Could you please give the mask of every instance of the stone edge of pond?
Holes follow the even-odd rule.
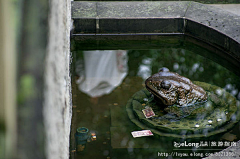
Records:
[[[239,53],[240,47],[240,16],[234,14],[218,8],[200,3],[192,2],[187,11],[185,16],[186,20],[185,34],[188,34],[204,41],[212,44],[216,46],[220,46],[225,50],[230,52],[234,54],[230,55],[233,56],[238,59],[239,62],[240,58],[240,51]]]
[[[190,1],[175,1],[167,2],[169,1],[139,2],[93,2],[80,1],[71,3],[72,9],[72,18],[74,21],[75,28],[72,35],[101,34],[142,34],[146,33],[157,34],[167,34],[165,33],[174,34],[186,34],[212,44],[221,48],[239,61],[240,59],[240,16],[225,11],[212,6]]]
[[[129,32],[129,29],[133,33],[142,33],[147,31],[144,27],[149,26],[154,27],[150,31],[154,33],[183,33],[194,37],[220,47],[227,51],[231,52],[234,57],[240,61],[240,16],[228,12],[214,7],[199,3],[190,1],[186,2],[162,2],[164,1],[158,2],[87,2],[79,1],[71,3],[72,9],[72,19],[74,20],[75,30],[73,35],[82,34],[99,34],[104,33],[109,34],[116,33],[116,34]],[[224,150],[225,152],[236,151],[240,146],[240,140],[236,147],[230,147]],[[156,26],[160,27],[160,29],[156,29]],[[211,159],[215,157],[207,157]],[[145,25],[147,20],[147,25]]]
[[[90,32],[95,33],[98,26],[99,31],[104,31],[104,24],[100,25],[102,22],[106,22],[106,20],[112,20],[112,23],[108,27],[108,31],[113,32],[118,32],[123,31],[127,32],[129,30],[117,30],[111,25],[114,25],[114,20],[118,20],[118,25],[121,25],[121,21],[126,20],[132,24],[139,24],[137,23],[131,23],[136,21],[140,22],[140,20],[159,19],[170,20],[179,18],[189,20],[203,25],[218,31],[230,37],[240,43],[240,16],[231,13],[221,9],[211,6],[195,2],[189,1],[165,1],[133,2],[92,2],[80,1],[74,2],[74,0],[71,4],[72,8],[72,19],[83,22],[90,22],[82,24],[82,26],[88,26],[90,23],[91,28],[95,28]],[[127,28],[135,27],[135,32],[138,32],[138,26],[130,26]],[[83,33],[87,32],[87,30],[82,30],[85,28],[81,28]],[[159,34],[160,29],[154,31]],[[176,30],[170,30],[169,33],[174,31]],[[75,25],[75,31],[77,28]],[[96,24],[99,23],[99,26]],[[186,30],[182,30],[183,32]]]

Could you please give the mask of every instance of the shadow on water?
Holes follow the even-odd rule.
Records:
[[[240,100],[240,77],[233,73],[236,68],[223,57],[219,56],[220,52],[213,53],[214,49],[208,49],[195,44],[188,40],[172,40],[165,37],[168,42],[158,45],[158,42],[151,41],[151,44],[144,48],[139,41],[134,42],[125,41],[126,46],[130,46],[125,48],[121,46],[110,47],[111,51],[105,47],[96,49],[109,51],[84,51],[84,48],[93,48],[95,47],[78,44],[75,40],[71,43],[75,45],[73,50],[72,77],[73,111],[71,133],[70,158],[74,159],[81,158],[126,159],[131,158],[136,159],[140,158],[149,159],[171,157],[169,155],[173,152],[175,156],[194,153],[195,158],[206,157],[206,153],[212,153],[223,149],[231,145],[233,141],[238,141],[240,138],[239,132],[240,128],[238,123],[234,128],[228,132],[207,138],[195,139],[180,139],[169,137],[157,137],[152,136],[139,138],[133,138],[130,132],[142,130],[129,120],[126,110],[126,104],[133,94],[145,87],[144,82],[146,78],[157,72],[162,67],[166,67],[170,70],[188,78],[194,81],[200,81],[219,86],[227,91]],[[78,147],[75,138],[75,133],[78,127],[85,127],[89,129],[90,136],[82,146]],[[180,143],[200,143],[205,144],[209,146],[196,147],[189,145],[188,146],[176,147]],[[214,143],[224,143],[220,146],[213,146]],[[211,54],[211,58],[205,58]],[[194,158],[189,156],[183,158]],[[95,134],[96,138],[92,139]],[[138,45],[140,49],[136,49]],[[143,45],[147,45],[142,42]]]

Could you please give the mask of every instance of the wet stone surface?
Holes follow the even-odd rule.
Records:
[[[99,18],[114,18],[112,17],[119,18],[133,18],[131,17],[138,18],[160,18],[158,17],[165,18],[176,18],[183,17],[187,8],[189,4],[189,2],[163,2],[165,3],[159,2],[134,2],[136,3],[128,2],[113,2],[103,3],[99,2],[95,5],[97,5],[97,11]]]
[[[75,18],[96,18],[97,15],[96,10],[97,12],[96,7],[96,2],[79,2],[75,3],[71,3],[72,11],[72,16],[73,20]]]
[[[202,4],[198,3],[192,2],[191,6],[188,9],[186,13],[186,18],[192,20],[193,20],[204,25],[215,29],[231,37],[237,41],[240,42],[240,16],[227,12],[221,9],[215,7]]]
[[[72,2],[72,20],[73,18],[75,27],[74,34],[97,34],[95,33],[104,34],[123,34],[149,33],[153,34],[166,33],[170,34],[175,33],[187,34],[220,47],[220,48],[233,53],[232,55],[237,59],[240,60],[240,54],[238,50],[240,49],[240,16],[228,12],[217,8],[199,3],[189,1],[187,2]]]

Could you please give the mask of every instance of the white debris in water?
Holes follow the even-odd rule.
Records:
[[[153,59],[151,58],[146,58],[142,60],[142,63],[146,65],[150,65],[152,63]]]
[[[180,69],[179,68],[179,64],[178,63],[174,63],[173,65],[173,69],[176,70]]]
[[[219,119],[217,119],[218,122],[222,120],[220,117]]]
[[[197,124],[196,123],[195,127],[199,127],[201,125]]]
[[[148,100],[148,98],[144,98],[143,100],[147,102]]]
[[[212,123],[212,120],[208,120],[208,123]]]
[[[152,71],[151,70],[150,65],[140,65],[139,68],[137,75],[143,78],[144,79],[149,78],[147,77],[151,76]]]
[[[227,84],[225,87],[225,89],[231,90],[233,88],[232,84]]]
[[[196,72],[196,71],[199,67],[200,64],[199,63],[195,63],[192,67],[192,71],[195,72]]]
[[[237,95],[238,91],[237,89],[233,89],[231,92],[231,93],[233,96]]]

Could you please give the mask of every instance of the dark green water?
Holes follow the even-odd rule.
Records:
[[[203,158],[208,153],[219,151],[226,147],[222,146],[213,147],[209,146],[204,148],[206,150],[197,150],[191,147],[186,150],[177,150],[174,147],[174,142],[184,142],[185,140],[164,137],[159,139],[152,137],[133,138],[130,132],[141,130],[130,121],[125,110],[126,103],[133,94],[145,87],[144,82],[147,77],[157,72],[162,67],[167,67],[170,71],[179,73],[179,74],[188,78],[193,81],[200,81],[219,86],[229,92],[240,101],[240,78],[235,73],[239,72],[233,59],[228,57],[225,58],[217,49],[210,47],[206,47],[199,43],[193,42],[190,40],[164,37],[161,42],[154,40],[150,41],[125,41],[119,44],[112,42],[102,42],[85,44],[73,41],[72,48],[73,58],[72,71],[73,116],[72,120],[71,135],[70,158],[74,159],[83,158],[90,159],[94,158],[103,159],[126,159],[130,158],[135,159],[165,158],[166,153],[176,152],[180,153],[187,152],[185,153],[196,152],[203,153]],[[79,90],[79,85],[76,81],[84,74],[86,75],[86,70],[91,71],[85,67],[86,57],[83,53],[84,49],[94,49],[107,50],[108,45],[111,50],[123,49],[127,51],[127,65],[128,69],[127,74],[123,81],[108,94],[92,97]],[[96,141],[87,142],[84,151],[77,153],[76,144],[74,137],[77,127],[87,127],[92,133],[96,133]],[[238,124],[229,132],[210,138],[190,140],[186,142],[217,141],[229,142],[240,140],[240,126]],[[91,70],[101,74],[101,66],[97,66],[93,69],[99,69],[99,71]],[[98,76],[91,76],[92,81],[100,79]],[[89,65],[95,65],[94,62]],[[198,156],[194,158],[202,158]],[[114,77],[109,76],[110,79]]]

